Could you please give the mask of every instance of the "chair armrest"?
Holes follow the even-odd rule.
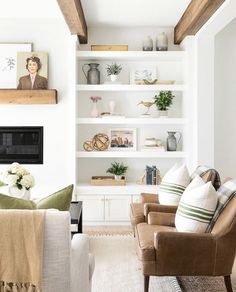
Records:
[[[148,215],[148,224],[155,225],[159,225],[175,227],[175,213],[171,213],[157,212],[150,212]]]
[[[144,215],[147,216],[151,212],[156,212],[169,213],[173,213],[175,214],[177,210],[178,206],[164,205],[151,203],[147,203],[145,204],[144,205]]]
[[[141,193],[140,195],[141,199],[141,202],[144,203],[159,203],[158,195],[157,194],[145,193]]]
[[[214,236],[210,233],[195,233],[172,231],[161,231],[154,234],[154,246],[156,250],[156,261],[158,264],[160,274],[165,273],[163,274],[170,275],[170,270],[172,275],[210,275],[214,273],[214,268],[216,249],[216,240]]]
[[[71,242],[71,292],[90,292],[89,275],[89,238],[87,235],[83,234],[75,234]]]

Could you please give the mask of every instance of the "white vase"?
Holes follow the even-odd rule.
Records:
[[[112,83],[113,82],[117,81],[118,77],[118,75],[110,75],[110,79]]]
[[[167,35],[163,32],[157,35],[156,44],[156,50],[159,51],[167,51],[168,49],[168,39]]]
[[[117,180],[121,180],[122,179],[122,175],[114,175],[116,181]]]
[[[30,190],[24,189],[26,188],[19,189],[15,186],[10,186],[12,187],[9,187],[8,191],[11,196],[27,200],[31,199],[30,198]]]
[[[167,110],[163,111],[165,110],[160,110],[158,111],[159,115],[159,118],[168,118],[168,111]]]
[[[112,116],[115,112],[116,101],[112,100],[110,101],[109,102],[109,111]]]
[[[153,49],[153,41],[151,37],[149,36],[147,36],[143,41],[143,51],[152,51]]]
[[[95,118],[99,117],[99,113],[97,107],[97,103],[95,102],[93,102],[92,106],[92,110],[90,115],[92,116],[90,117],[95,117]]]

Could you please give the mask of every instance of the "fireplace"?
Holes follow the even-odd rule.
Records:
[[[15,162],[26,164],[43,164],[43,127],[0,127],[0,164],[9,164]]]

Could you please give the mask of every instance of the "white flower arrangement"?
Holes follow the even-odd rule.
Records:
[[[9,168],[5,170],[2,174],[2,181],[10,187],[17,187],[20,191],[23,187],[24,188],[27,190],[34,186],[35,183],[34,178],[27,170],[18,163],[16,162],[15,162],[11,164]]]

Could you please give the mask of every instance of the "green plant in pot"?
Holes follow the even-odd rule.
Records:
[[[171,106],[173,102],[173,98],[174,96],[171,91],[160,91],[159,95],[155,95],[154,100],[156,106],[159,112],[159,116],[162,117],[168,117],[168,110],[170,106]]]
[[[110,76],[111,81],[114,82],[117,80],[118,76],[120,73],[122,69],[121,65],[115,64],[117,63],[113,63],[109,65],[108,64],[106,68],[107,72],[107,75]]]
[[[124,163],[113,162],[112,164],[111,162],[111,167],[107,169],[107,171],[106,172],[114,175],[115,177],[115,179],[121,179],[123,175],[127,172],[128,168],[129,167],[123,164]]]

